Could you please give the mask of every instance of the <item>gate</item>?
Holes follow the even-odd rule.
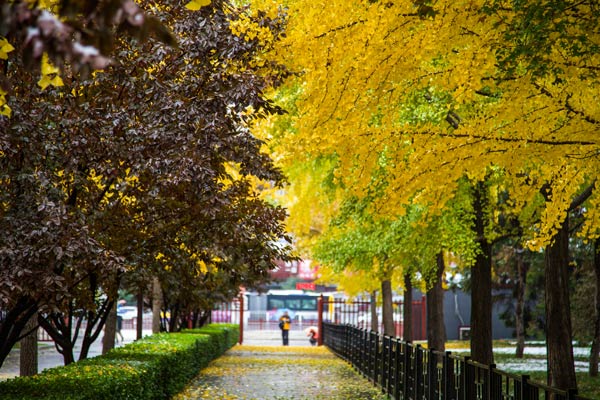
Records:
[[[372,329],[370,305],[370,301],[350,301],[322,296],[313,297],[316,303],[316,310],[311,313],[295,315],[291,330],[303,330],[311,326],[317,326],[321,327],[323,323],[330,323],[342,325],[351,325],[368,331]],[[240,325],[240,343],[243,343],[244,331],[279,331],[277,318],[265,310],[250,310],[248,302],[243,294],[231,302],[218,304],[212,311],[210,321],[214,323],[231,323]],[[413,340],[426,340],[426,302],[424,298],[412,303],[412,322]],[[404,320],[402,310],[403,302],[393,302],[393,317],[396,337],[403,337],[404,331]],[[383,331],[381,316],[381,312],[378,312],[379,331]]]
[[[245,304],[243,295],[240,296],[227,303],[221,303],[215,306],[211,312],[210,319],[210,323],[225,323],[238,324],[240,332],[239,343],[243,343],[244,328],[245,324],[244,323],[245,319],[244,310]]]

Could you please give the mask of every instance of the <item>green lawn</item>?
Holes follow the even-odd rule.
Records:
[[[526,354],[523,359],[516,358],[513,351],[506,351],[510,349],[514,349],[514,345],[512,341],[503,340],[501,341],[494,341],[494,360],[500,370],[518,374],[524,374],[529,375],[532,380],[537,382],[546,383],[546,379],[545,362],[546,358],[545,354]],[[587,372],[580,372],[576,372],[579,394],[590,399],[600,399],[600,377],[591,378]],[[468,341],[449,341],[446,345],[446,350],[454,352],[465,356],[469,354],[468,350],[470,345]],[[575,361],[576,363],[585,365],[585,371],[589,362],[589,355],[575,354]],[[537,348],[541,350],[545,350],[544,344],[527,344],[526,348]]]

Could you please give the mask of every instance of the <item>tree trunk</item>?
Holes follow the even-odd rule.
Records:
[[[370,305],[371,325],[371,329],[374,333],[379,331],[379,321],[377,311],[377,291],[375,290],[371,292],[370,297]]]
[[[138,340],[142,338],[143,334],[142,329],[143,331],[143,309],[144,305],[143,298],[143,291],[141,288],[137,296],[137,316],[136,321],[137,319],[136,332],[136,340]]]
[[[412,311],[413,306],[411,274],[404,274],[404,287],[405,287],[403,303],[403,340],[406,342],[412,342],[413,338],[413,315]]]
[[[115,304],[115,300],[111,298],[105,298],[103,301],[101,306],[95,312],[91,311],[88,311],[88,317],[86,327],[84,331],[81,343],[81,348],[78,360],[87,359],[92,344],[97,340],[105,325],[107,319],[112,313],[113,308]]]
[[[516,358],[523,358],[525,345],[525,323],[524,318],[525,296],[526,282],[528,267],[523,258],[523,248],[519,245],[516,249],[516,262],[518,278],[516,285],[516,308],[515,312],[516,332],[517,341],[516,352]]]
[[[178,330],[179,309],[180,308],[176,305],[172,307],[170,307],[170,318],[168,322],[168,331],[171,332],[177,332]]]
[[[201,311],[199,310],[195,310],[192,314],[192,328],[195,329],[200,327],[198,323],[199,323],[200,315]]]
[[[29,320],[25,326],[24,331],[27,332],[32,331],[20,341],[20,376],[32,376],[38,374],[38,340],[37,336],[38,328],[38,317],[36,312]]]
[[[548,354],[548,384],[564,390],[577,388],[572,343],[572,333],[568,281],[568,264],[569,260],[568,247],[569,236],[568,229],[568,216],[555,236],[551,245],[547,246],[545,254],[545,296],[546,318],[546,331]]]
[[[198,320],[197,327],[201,327],[208,323],[210,315],[211,315],[210,310],[209,312],[201,311],[199,309],[199,316]]]
[[[20,339],[23,329],[33,314],[35,314],[37,309],[37,305],[31,298],[25,297],[20,297],[14,305],[14,306],[8,309],[3,323],[0,323],[0,368],[6,359],[14,346]]]
[[[102,350],[102,354],[106,354],[106,353],[114,348],[116,331],[117,323],[117,302],[115,301],[107,318],[106,323],[104,329],[104,334],[102,343],[103,347]]]
[[[473,360],[485,364],[493,364],[492,328],[492,298],[491,291],[492,287],[491,270],[491,258],[492,247],[485,236],[485,202],[484,183],[479,182],[475,188],[474,195],[475,231],[480,250],[476,256],[475,264],[472,269],[471,312],[471,356]]]
[[[38,320],[40,325],[52,339],[58,352],[63,356],[64,365],[69,365],[75,361],[74,352],[74,346],[80,327],[81,321],[77,320],[76,326],[72,327],[72,317],[66,317],[61,314],[57,315],[50,315],[46,317],[39,317]],[[71,336],[73,331],[77,332],[74,337]]]
[[[437,267],[436,274],[436,281],[432,287],[428,290],[426,295],[427,309],[427,334],[428,348],[440,351],[445,351],[446,332],[445,331],[443,306],[444,292],[442,285],[442,278],[444,270],[444,264],[443,255],[440,251],[436,258],[436,263]]]
[[[158,277],[154,277],[153,280],[152,303],[152,334],[161,332],[161,321],[160,317],[162,306],[162,292],[160,284]]]
[[[598,368],[600,348],[600,239],[596,239],[594,243],[594,260],[595,282],[595,308],[594,331],[594,335],[590,352],[590,356],[589,375],[593,377],[598,376]]]
[[[394,323],[393,318],[391,281],[388,279],[386,279],[381,282],[382,294],[382,316],[384,331],[384,335],[395,337]]]

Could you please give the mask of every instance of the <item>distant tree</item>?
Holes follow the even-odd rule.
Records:
[[[573,291],[572,298],[572,311],[573,334],[574,339],[585,345],[590,345],[590,357],[589,372],[590,376],[597,376],[598,372],[598,359],[599,355],[598,340],[598,326],[599,322],[598,309],[598,270],[597,239],[592,243],[586,243],[574,240],[573,251],[573,256],[574,272],[572,275],[572,287]],[[592,319],[593,323],[589,323]]]
[[[589,372],[590,376],[598,376],[598,367],[600,355],[600,239],[596,238],[594,242],[593,260],[595,281],[595,311],[593,315],[595,316],[594,323],[594,330],[590,352],[590,363]]]

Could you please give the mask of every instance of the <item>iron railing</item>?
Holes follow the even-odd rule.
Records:
[[[338,324],[348,324],[360,328],[368,330],[373,329],[371,319],[370,301],[349,301],[345,299],[330,299],[326,297],[322,297],[322,320],[326,322]],[[413,340],[424,340],[426,337],[426,301],[424,296],[421,300],[412,302],[412,336]],[[404,330],[405,324],[403,312],[403,301],[394,301],[392,304],[392,316],[394,324],[395,336],[404,337]],[[378,313],[379,326],[377,330],[383,330],[383,325],[381,315],[381,311],[379,308]]]
[[[349,325],[341,325],[324,322],[322,336],[325,345],[338,355],[353,365],[357,370],[394,399],[443,400],[591,400],[577,395],[575,390],[561,390],[531,381],[528,375],[516,375],[499,370],[493,365],[480,364],[466,357],[454,355],[449,352],[442,352],[426,349],[417,344],[408,343],[395,338]]]

